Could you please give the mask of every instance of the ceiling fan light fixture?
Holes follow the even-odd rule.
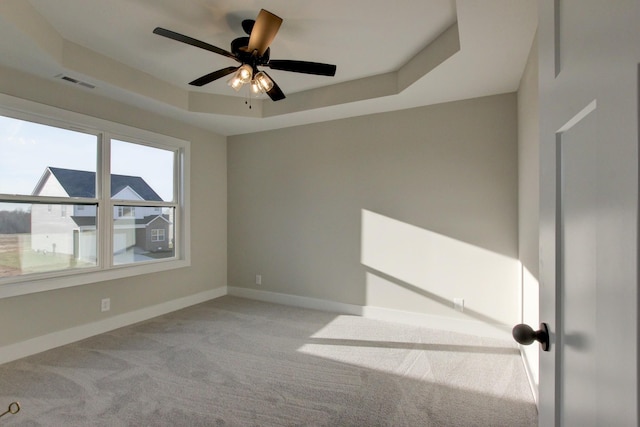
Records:
[[[244,84],[238,77],[239,76],[235,75],[230,79],[229,78],[228,85],[231,87],[237,92],[241,89]]]
[[[270,78],[266,73],[258,71],[257,66],[264,66],[277,70],[324,76],[334,76],[336,72],[336,65],[313,62],[293,60],[270,60],[270,45],[278,32],[283,20],[279,17],[268,11],[261,9],[256,20],[243,20],[242,27],[249,37],[240,37],[232,40],[230,52],[192,37],[159,27],[154,28],[153,33],[170,39],[209,51],[234,60],[241,65],[231,66],[214,71],[192,81],[190,85],[200,87],[233,73],[233,76],[227,83],[238,93],[245,84],[251,84],[251,92],[257,94],[266,93],[272,101],[277,101],[287,98],[275,81]]]
[[[243,84],[249,83],[252,79],[253,74],[253,70],[251,66],[247,64],[243,64],[238,70],[236,74],[237,78],[242,81]]]
[[[264,72],[260,71],[254,76],[254,80],[261,89],[264,92],[268,92],[273,88],[274,84],[274,83]]]
[[[252,81],[251,79],[251,90],[253,94],[258,95],[265,93],[265,92],[259,84],[254,78]]]
[[[245,65],[240,66],[234,74],[232,78],[228,81],[228,85],[232,87],[235,91],[239,91],[243,85],[248,83],[252,81],[253,71],[252,67],[247,64],[243,64]]]

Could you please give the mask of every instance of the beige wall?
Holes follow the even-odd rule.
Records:
[[[520,275],[518,257],[517,95],[502,95],[233,137],[228,139],[229,225],[229,285],[358,305],[373,306],[511,325],[519,320]],[[452,298],[465,298],[465,313],[453,310]],[[255,274],[262,274],[262,285],[255,285]]]
[[[539,160],[538,66],[537,37],[533,43],[521,81],[518,93],[518,175],[519,197],[518,201],[519,221],[519,248],[520,260],[531,276],[538,278],[539,272]]]
[[[226,198],[226,138],[179,122],[96,96],[85,90],[79,90],[63,84],[45,81],[6,69],[1,69],[0,92],[10,95],[163,134],[191,141],[191,248],[192,258],[191,267],[122,279],[15,297],[0,300],[0,346],[17,342],[129,312],[209,290],[226,286]],[[100,298],[111,297],[111,312],[100,313]]]
[[[536,38],[533,43],[526,67],[521,80],[518,95],[518,167],[519,197],[518,202],[519,230],[519,255],[522,266],[522,322],[538,329],[539,321],[539,192],[539,138],[538,89],[538,47]],[[537,401],[537,388],[539,376],[539,346],[535,345],[522,346],[526,366],[533,384],[534,393]]]
[[[382,307],[455,318],[512,324],[518,320],[519,271],[517,261],[518,249],[516,94],[509,94],[229,138],[228,153],[225,138],[166,118],[102,98],[85,91],[3,70],[0,92],[191,141],[192,264],[190,268],[10,298],[0,300],[0,323],[20,326],[0,330],[0,345],[10,344],[216,288],[230,285],[353,304]],[[110,296],[112,308],[109,313],[99,313],[99,299]],[[465,298],[464,314],[452,309],[452,298]],[[255,274],[263,275],[263,285],[255,286]],[[229,261],[227,265],[227,214],[229,238]]]

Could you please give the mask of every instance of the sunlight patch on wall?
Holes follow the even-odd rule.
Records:
[[[514,325],[519,320],[520,266],[518,261],[479,247],[392,218],[362,209],[361,263],[374,271],[367,274],[367,290],[366,305],[377,306],[459,318],[470,317],[476,320]],[[454,298],[464,298],[464,311],[454,310]]]

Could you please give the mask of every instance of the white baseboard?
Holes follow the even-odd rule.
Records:
[[[228,294],[234,296],[274,303],[298,307],[352,315],[363,316],[362,306],[319,299],[288,294],[279,293],[239,287],[227,286]]]
[[[228,286],[229,295],[268,302],[352,315],[381,320],[390,321],[435,329],[505,340],[512,342],[510,326],[499,324],[490,324],[473,319],[459,319],[442,316],[397,310],[382,307],[354,305],[313,298],[253,289]]]
[[[539,387],[536,380],[534,379],[534,375],[529,361],[526,356],[523,345],[518,345],[525,370],[527,377],[536,405],[539,411]]]
[[[102,320],[56,332],[5,346],[0,347],[0,364],[5,363],[87,338],[171,312],[226,295],[228,290],[225,286],[152,306],[107,318]]]
[[[473,319],[462,319],[443,316],[405,311],[372,306],[363,307],[365,317],[408,324],[440,330],[490,338],[512,341],[509,327],[505,325],[488,323]]]

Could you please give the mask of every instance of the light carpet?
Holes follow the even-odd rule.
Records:
[[[297,308],[227,296],[0,366],[0,411],[13,400],[18,400],[23,408],[18,414],[0,418],[0,426],[414,426],[537,426],[537,413],[520,356],[513,343],[358,317]]]

